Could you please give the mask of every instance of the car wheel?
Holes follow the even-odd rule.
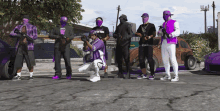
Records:
[[[146,72],[150,74],[151,72],[150,73],[150,68],[147,58],[145,61],[146,68]],[[154,73],[156,70],[158,65],[158,61],[154,58],[153,57],[154,63]]]
[[[9,61],[4,65],[3,70],[3,72],[1,76],[2,78],[7,79],[12,79],[14,77],[15,73],[14,66],[12,62],[10,61]]]
[[[188,56],[190,57],[187,57],[184,63],[186,68],[189,70],[194,70],[196,68],[197,62],[196,58],[192,56]]]

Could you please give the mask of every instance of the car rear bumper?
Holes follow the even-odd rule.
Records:
[[[216,64],[205,62],[205,66],[204,64],[205,68],[204,66],[205,70],[205,71],[210,72],[220,72],[220,64]]]

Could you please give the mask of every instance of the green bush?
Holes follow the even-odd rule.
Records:
[[[83,51],[78,49],[76,46],[74,46],[70,45],[70,48],[75,50],[76,52],[79,56],[79,57],[83,57]]]
[[[215,52],[217,51],[218,43],[218,38],[215,34],[211,33],[198,34],[194,34],[186,32],[187,33],[185,33],[181,36],[180,37],[186,40],[186,41],[190,46],[193,51],[193,53],[194,57],[195,57],[200,61],[204,61],[204,56],[210,53]]]

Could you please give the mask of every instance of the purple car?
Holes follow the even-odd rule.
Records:
[[[211,53],[207,55],[204,57],[205,61],[204,62],[204,66],[205,66],[203,70],[209,72],[215,72],[220,71],[220,52],[213,52],[215,53]]]
[[[0,77],[6,79],[12,79],[14,76],[16,71],[14,69],[14,65],[15,55],[16,57],[15,53],[16,49],[15,51],[15,47],[12,47],[8,44],[0,39]]]

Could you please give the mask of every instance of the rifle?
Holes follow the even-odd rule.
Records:
[[[162,28],[163,35],[164,40],[165,39],[170,38],[168,33],[166,31],[162,26],[158,26],[160,27],[161,30]]]

